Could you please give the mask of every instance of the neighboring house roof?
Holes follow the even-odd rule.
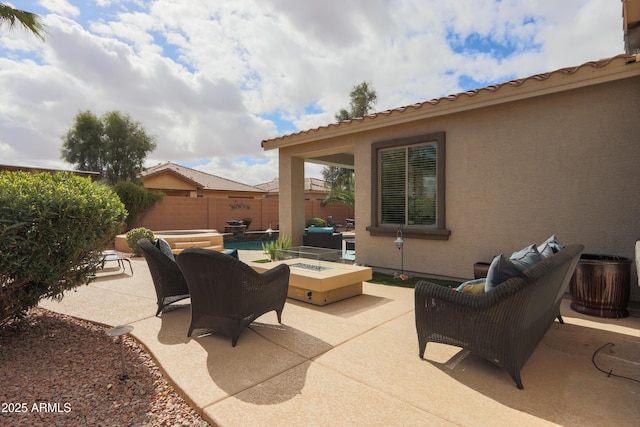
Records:
[[[179,178],[191,183],[200,190],[233,191],[256,192],[261,193],[265,191],[262,189],[203,172],[190,168],[178,165],[171,162],[160,164],[147,168],[142,174],[142,179],[160,174],[169,173]]]
[[[305,178],[304,183],[304,190],[307,191],[327,192],[330,190],[326,185],[325,181],[317,178]],[[259,188],[267,192],[272,193],[279,193],[279,181],[277,178],[269,182],[256,185],[255,187]]]
[[[569,67],[468,91],[376,113],[293,133],[261,141],[262,147],[267,150],[304,142],[357,132],[364,130],[399,124],[423,118],[445,115],[474,108],[478,108],[549,93],[596,84],[619,78],[626,73],[633,73],[633,70],[625,70],[619,66],[631,63],[640,63],[640,54],[636,55],[621,54],[614,57],[593,61],[574,67]],[[600,75],[594,75],[601,70]]]

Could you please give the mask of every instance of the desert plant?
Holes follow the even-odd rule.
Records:
[[[122,228],[126,210],[116,194],[107,187],[70,173],[43,173],[9,172],[0,172],[0,267],[0,324],[22,317],[28,309],[36,305],[43,298],[61,299],[65,291],[89,282],[102,262],[101,251],[108,247]]]
[[[155,205],[154,204],[164,197],[164,193],[160,191],[151,191],[135,183],[128,181],[120,181],[114,185],[114,190],[118,195],[127,210],[128,214],[126,221],[128,227],[134,226],[139,217]]]
[[[155,237],[153,231],[149,229],[143,227],[139,227],[128,231],[125,236],[127,245],[131,250],[133,254],[137,256],[141,256],[142,252],[140,248],[137,244],[139,239],[146,238],[153,241]]]
[[[291,248],[292,242],[292,238],[289,236],[282,236],[275,240],[262,243],[263,252],[268,256],[271,261],[275,260],[277,251],[280,250],[287,249]]]
[[[305,227],[307,228],[312,226],[319,227],[326,227],[326,222],[325,220],[321,218],[316,217],[314,218],[310,218],[306,220]]]

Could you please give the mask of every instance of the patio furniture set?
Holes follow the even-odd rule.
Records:
[[[272,310],[276,311],[279,322],[286,298],[289,280],[289,267],[284,265],[262,274],[257,272],[237,258],[237,250],[226,253],[199,248],[187,248],[174,257],[169,247],[160,239],[156,240],[157,245],[146,239],[140,239],[138,243],[148,264],[156,292],[158,308],[156,315],[160,314],[167,305],[191,297],[191,321],[187,335],[191,336],[194,329],[202,328],[215,330],[230,336],[234,347],[243,329],[260,316]]]
[[[200,328],[214,330],[230,336],[235,348],[240,332],[260,316],[274,310],[280,323],[283,308],[287,297],[322,305],[362,293],[362,282],[371,279],[371,268],[325,261],[317,257],[291,257],[275,262],[246,264],[237,258],[237,251],[222,252],[190,247],[174,257],[169,248],[164,248],[160,238],[155,244],[146,238],[138,242],[148,263],[158,298],[158,316],[167,305],[191,297],[191,321],[187,335]],[[415,289],[415,320],[420,358],[424,358],[427,342],[437,342],[461,347],[505,369],[512,377],[518,388],[523,389],[520,371],[556,318],[563,323],[559,307],[584,247],[574,243],[532,265],[508,272],[499,270],[507,263],[489,272],[497,286],[478,295],[462,292],[424,281],[417,282]],[[334,291],[336,298],[329,297]]]

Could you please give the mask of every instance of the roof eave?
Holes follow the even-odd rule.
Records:
[[[381,128],[431,118],[487,107],[579,88],[640,75],[640,55],[631,56],[622,54],[605,60],[590,62],[577,67],[566,68],[511,81],[473,91],[466,92],[378,113],[363,117],[262,141],[261,146],[266,150],[277,149]],[[627,66],[633,63],[636,66]]]

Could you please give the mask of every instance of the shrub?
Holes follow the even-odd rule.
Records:
[[[85,178],[68,173],[43,173],[9,172],[0,172],[0,271],[0,324],[23,317],[27,310],[35,305],[43,298],[61,299],[65,291],[89,282],[101,264],[101,252],[112,243],[116,235],[121,232],[126,211],[118,196],[106,187]]]
[[[289,236],[281,236],[276,240],[262,243],[263,252],[268,255],[269,259],[273,261],[276,257],[276,253],[278,250],[287,249],[291,248],[292,242],[292,238]]]
[[[126,242],[133,254],[138,256],[142,255],[141,249],[137,244],[138,240],[145,238],[153,240],[155,236],[152,230],[143,227],[139,227],[131,230],[126,233]]]
[[[241,218],[245,226],[246,224],[246,230],[249,230],[250,226],[250,225],[252,222],[252,218],[248,217],[244,217],[246,218]]]
[[[144,213],[154,206],[154,204],[164,197],[164,193],[160,191],[152,191],[145,188],[132,182],[126,181],[119,181],[114,186],[114,190],[118,195],[128,212],[126,221],[128,227],[133,226],[140,217]]]
[[[305,226],[307,228],[312,226],[319,227],[326,227],[326,222],[324,219],[316,217],[317,218],[311,218],[307,219]]]

